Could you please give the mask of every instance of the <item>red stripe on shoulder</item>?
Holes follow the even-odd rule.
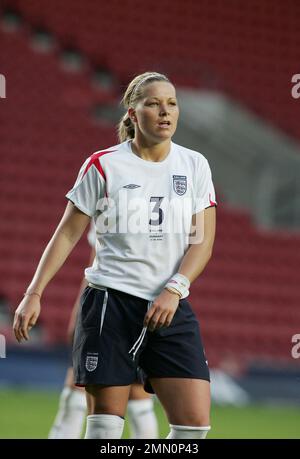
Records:
[[[91,155],[90,159],[83,174],[82,178],[83,178],[93,164],[95,166],[105,181],[106,179],[106,177],[104,172],[99,158],[108,153],[110,153],[118,150],[104,150],[106,151],[97,152]]]
[[[209,196],[210,206],[216,206],[217,204],[217,202],[216,201],[212,201],[211,198],[211,193],[209,193]]]

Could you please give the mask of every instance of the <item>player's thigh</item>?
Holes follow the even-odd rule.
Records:
[[[144,389],[142,384],[141,384],[136,383],[131,385],[130,393],[129,398],[131,400],[138,400],[147,399],[151,397]]]
[[[156,394],[167,414],[170,424],[192,426],[206,426],[210,424],[210,382],[200,379],[178,378],[150,378],[150,382]]]
[[[97,414],[110,414],[123,417],[125,416],[129,395],[130,389],[130,385],[126,386],[114,386],[92,385],[87,385],[85,388],[87,396],[88,415]]]

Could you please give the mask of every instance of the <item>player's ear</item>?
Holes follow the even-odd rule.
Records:
[[[130,107],[128,109],[128,115],[131,120],[133,123],[137,121],[136,117],[136,113],[134,108]]]

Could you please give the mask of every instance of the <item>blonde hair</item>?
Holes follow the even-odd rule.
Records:
[[[127,111],[129,107],[135,107],[138,101],[142,95],[142,89],[145,85],[156,81],[171,82],[166,75],[155,72],[146,72],[136,76],[129,84],[122,98],[121,103],[126,110],[126,112],[119,122],[118,127],[118,137],[120,142],[130,139],[134,138],[135,132],[134,125],[129,116]]]

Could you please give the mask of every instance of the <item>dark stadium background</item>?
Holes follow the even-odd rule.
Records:
[[[293,75],[300,74],[300,3],[296,0],[218,0],[141,2],[136,0],[116,1],[2,0],[0,4],[0,73],[6,79],[6,97],[0,99],[0,142],[1,158],[0,199],[1,220],[0,227],[0,332],[6,343],[6,359],[2,348],[0,362],[0,438],[45,438],[52,422],[69,357],[66,333],[68,319],[89,254],[86,238],[82,239],[69,260],[47,289],[43,299],[43,310],[36,330],[32,330],[32,342],[19,346],[14,340],[11,329],[12,315],[32,275],[44,247],[56,226],[66,204],[64,196],[71,187],[83,160],[95,151],[117,143],[115,125],[121,115],[119,103],[123,89],[134,75],[149,70],[165,72],[177,86],[182,107],[182,118],[175,141],[202,152],[210,162],[218,197],[218,228],[213,258],[202,276],[193,284],[190,299],[200,320],[210,367],[217,372],[215,384],[225,384],[218,377],[227,376],[247,397],[241,399],[233,394],[215,394],[211,438],[299,438],[300,368],[300,350],[292,349],[300,338],[300,126],[299,121],[300,103]],[[157,404],[162,436],[167,433],[167,424]]]

